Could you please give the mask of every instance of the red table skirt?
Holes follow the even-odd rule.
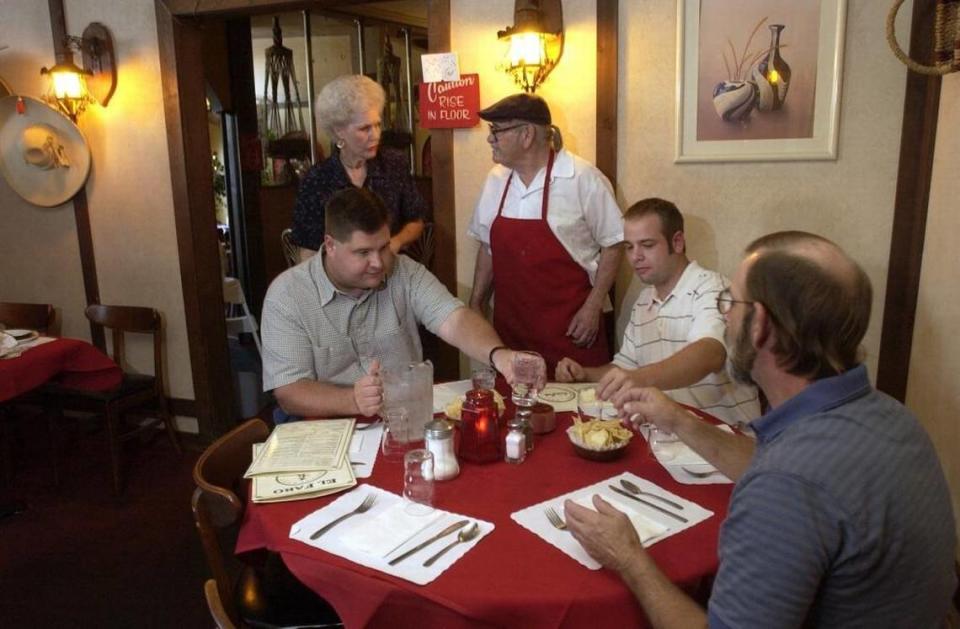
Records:
[[[266,548],[279,553],[297,578],[332,604],[348,627],[453,627],[508,626],[526,627],[645,626],[647,622],[634,598],[617,575],[605,570],[591,571],[509,519],[512,512],[605,479],[628,470],[712,511],[716,514],[704,522],[654,545],[649,552],[673,583],[692,594],[717,571],[718,528],[725,517],[732,485],[680,485],[650,455],[643,437],[636,436],[622,459],[607,464],[584,460],[575,454],[564,431],[571,422],[570,414],[560,414],[555,432],[538,438],[535,449],[524,464],[514,466],[501,462],[480,465],[461,462],[461,475],[454,480],[436,483],[435,504],[439,508],[487,520],[497,525],[493,533],[429,585],[419,586],[365,567],[290,539],[290,525],[333,500],[329,497],[282,503],[248,505],[237,545],[237,553]],[[400,495],[402,487],[402,463],[378,460],[372,477],[364,481]]]
[[[0,359],[0,402],[7,400],[27,392],[51,380],[67,387],[89,390],[108,390],[120,385],[122,378],[122,371],[109,357],[89,343],[77,339],[59,338],[52,341],[27,349],[18,358]]]

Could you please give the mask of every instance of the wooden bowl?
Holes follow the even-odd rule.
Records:
[[[591,449],[580,444],[574,440],[574,436],[568,431],[568,437],[575,452],[579,456],[588,460],[600,462],[607,462],[616,460],[622,457],[631,441],[626,441],[617,447],[603,450]]]

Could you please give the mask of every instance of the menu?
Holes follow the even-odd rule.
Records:
[[[248,478],[264,474],[279,474],[338,470],[342,466],[355,422],[353,418],[312,420],[294,422],[277,425],[244,475]]]
[[[253,476],[253,502],[259,503],[287,501],[324,496],[339,492],[357,484],[349,459],[343,458],[340,467],[333,470],[323,470],[285,474],[262,474]],[[265,444],[253,444],[253,456],[255,461],[262,453]]]

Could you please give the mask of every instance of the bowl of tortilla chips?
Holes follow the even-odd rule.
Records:
[[[568,428],[567,433],[576,454],[588,460],[605,462],[615,460],[621,457],[624,453],[631,440],[633,433],[622,425],[618,419],[604,420],[593,419],[588,421],[582,421],[579,416],[574,416],[574,424]]]

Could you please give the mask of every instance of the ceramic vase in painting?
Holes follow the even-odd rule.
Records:
[[[771,41],[768,53],[753,69],[751,77],[758,87],[758,97],[757,108],[761,111],[776,111],[782,107],[789,89],[791,77],[791,68],[780,54],[780,35],[785,27],[781,24],[769,25],[771,33]]]
[[[725,121],[742,121],[748,118],[756,102],[757,96],[756,86],[751,81],[722,81],[715,86],[713,93],[713,105],[718,115]]]

